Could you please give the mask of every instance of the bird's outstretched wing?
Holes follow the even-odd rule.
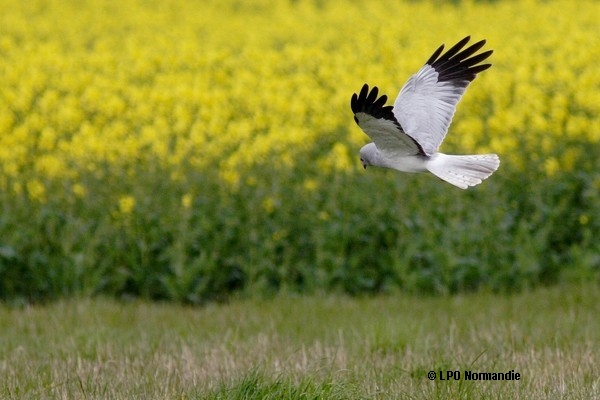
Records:
[[[427,155],[431,155],[435,153],[443,140],[453,117],[457,105],[470,82],[474,80],[477,74],[489,68],[492,64],[478,64],[493,54],[491,50],[473,55],[485,45],[484,39],[462,50],[469,41],[471,36],[467,36],[443,54],[444,44],[439,47],[420,70],[408,80],[399,93],[392,110],[395,118],[406,133],[416,140]]]
[[[396,156],[424,154],[423,149],[417,141],[405,133],[401,125],[397,120],[392,110],[393,106],[385,106],[388,97],[385,94],[378,98],[378,88],[374,86],[370,92],[367,84],[364,84],[359,94],[354,93],[351,99],[351,108],[354,114],[354,119],[363,131],[370,137],[381,152],[391,156]]]

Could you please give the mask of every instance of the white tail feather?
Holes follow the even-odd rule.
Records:
[[[433,174],[445,181],[462,189],[467,189],[468,187],[477,185],[490,176],[499,166],[500,162],[499,157],[495,154],[473,155],[449,155],[438,153],[427,162],[426,167]]]

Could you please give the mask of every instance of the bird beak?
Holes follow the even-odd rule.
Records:
[[[366,170],[367,169],[367,165],[365,164],[363,164],[364,169]]]

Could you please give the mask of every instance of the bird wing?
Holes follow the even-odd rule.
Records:
[[[388,97],[385,94],[378,98],[378,88],[374,86],[369,93],[369,86],[364,84],[359,94],[354,93],[351,99],[351,108],[354,114],[354,119],[361,129],[372,139],[379,151],[389,156],[404,156],[409,155],[424,154],[423,150],[418,142],[410,136],[406,134],[402,127],[397,120],[392,111],[393,106],[385,106]]]
[[[393,110],[393,115],[405,132],[417,141],[428,156],[435,153],[442,142],[454,115],[456,107],[470,82],[474,80],[477,74],[489,68],[491,64],[478,64],[490,56],[494,51],[490,50],[473,56],[486,42],[482,40],[462,50],[471,37],[467,36],[442,55],[444,44],[439,47],[420,70],[408,80],[399,93],[394,103]]]

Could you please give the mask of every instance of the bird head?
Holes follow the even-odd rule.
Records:
[[[377,150],[377,149],[374,143],[370,143],[368,144],[363,146],[360,150],[360,159],[364,169],[366,169],[368,165],[369,166],[373,165],[373,160],[374,162]]]

